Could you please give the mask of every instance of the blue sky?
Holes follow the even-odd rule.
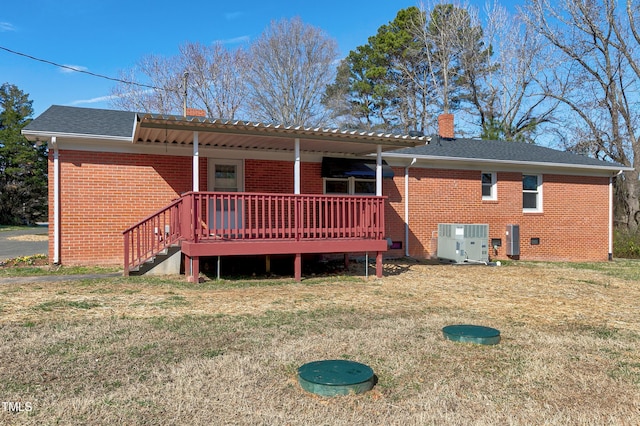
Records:
[[[320,28],[337,40],[342,55],[367,42],[367,38],[375,33],[380,26],[393,20],[398,10],[419,4],[419,0],[285,0],[273,1],[239,0],[227,2],[211,1],[193,1],[189,2],[158,0],[154,1],[92,0],[30,0],[26,1],[6,1],[0,9],[0,47],[102,75],[117,77],[120,70],[129,69],[145,54],[172,55],[177,54],[178,46],[187,41],[206,44],[221,42],[230,47],[249,42],[258,36],[272,20],[300,16],[304,22]],[[109,108],[106,98],[115,82],[60,68],[0,50],[0,84],[7,82],[15,85],[28,94],[33,102],[35,117],[53,104],[103,108]],[[485,2],[476,0],[472,3],[482,7]]]

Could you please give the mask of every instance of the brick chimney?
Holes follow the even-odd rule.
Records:
[[[206,111],[204,110],[193,108],[187,108],[186,111],[186,115],[189,116],[206,117]]]
[[[449,113],[442,113],[438,118],[438,133],[440,137],[445,138],[454,139],[454,115]]]

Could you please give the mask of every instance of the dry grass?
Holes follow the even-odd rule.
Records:
[[[16,413],[0,411],[0,423],[14,424],[327,424],[524,424],[640,424],[640,263],[577,265],[522,263],[497,268],[399,263],[386,265],[387,278],[366,281],[354,276],[317,278],[297,283],[287,280],[190,284],[175,279],[117,278],[107,280],[1,286],[0,313],[0,400],[30,402],[33,411]],[[372,392],[327,399],[306,393],[296,383],[297,368],[308,361],[337,358],[355,360],[372,366],[379,380]],[[459,344],[442,339],[441,327],[457,323],[471,323],[500,328],[503,340],[496,347]]]

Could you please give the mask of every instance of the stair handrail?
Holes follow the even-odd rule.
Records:
[[[135,268],[157,255],[169,247],[177,243],[183,238],[182,233],[180,217],[183,197],[180,197],[161,209],[141,220],[123,231],[124,249],[124,275],[128,276],[131,269]]]

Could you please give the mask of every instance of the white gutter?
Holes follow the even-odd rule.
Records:
[[[23,130],[22,133],[25,137],[31,137],[30,141],[31,140],[40,138],[45,139],[51,137],[58,137],[62,139],[93,139],[114,141],[129,142],[133,143],[134,141],[133,137],[113,136],[107,135],[91,134],[69,133],[60,132],[38,131],[27,131]]]
[[[404,216],[405,226],[405,256],[408,257],[410,256],[409,251],[409,186],[409,168],[414,165],[417,159],[413,158],[410,164],[405,167],[404,180],[405,178],[404,197],[404,208],[405,212]]]
[[[60,176],[59,153],[59,149],[56,136],[51,136],[51,145],[53,148],[54,188],[54,221],[53,226],[54,230],[53,255],[53,264],[60,265]]]
[[[431,160],[441,162],[475,163],[486,164],[501,164],[506,165],[533,166],[551,168],[586,169],[590,170],[611,171],[619,172],[620,171],[633,171],[632,167],[626,167],[622,169],[616,165],[608,166],[588,165],[582,164],[560,163],[539,162],[527,161],[507,160],[491,159],[484,159],[461,157],[440,156],[432,155],[398,154],[387,152],[383,155],[387,158],[403,158],[407,159],[418,158],[421,160]]]
[[[193,176],[192,178],[193,182],[193,186],[192,190],[195,192],[199,192],[199,135],[197,131],[194,131],[193,136],[193,159],[192,172]]]
[[[294,194],[301,194],[301,168],[300,145],[300,139],[295,137],[294,144]]]

